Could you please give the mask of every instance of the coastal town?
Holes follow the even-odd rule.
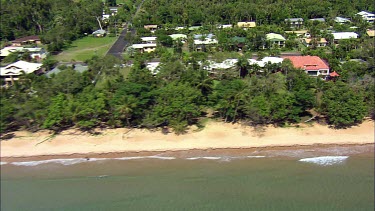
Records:
[[[72,37],[67,37],[59,31],[43,31],[41,26],[37,28],[38,33],[26,36],[15,36],[23,32],[14,31],[7,36],[15,39],[2,38],[1,61],[2,104],[5,111],[2,116],[1,130],[10,132],[17,128],[29,130],[51,129],[57,131],[66,128],[76,127],[84,131],[99,127],[115,128],[120,127],[157,128],[182,134],[192,126],[204,127],[205,122],[212,119],[249,125],[287,125],[314,122],[327,124],[337,128],[346,128],[360,123],[365,119],[374,117],[374,45],[374,14],[365,10],[332,16],[312,15],[308,18],[294,15],[272,21],[254,17],[249,14],[235,21],[207,22],[200,19],[177,19],[168,21],[145,15],[150,3],[146,1],[120,3],[96,1],[84,9],[91,14],[90,27],[76,29],[82,33]],[[90,1],[82,1],[79,6],[89,5]],[[22,108],[30,103],[29,109]]]

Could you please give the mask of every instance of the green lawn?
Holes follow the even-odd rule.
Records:
[[[55,60],[68,62],[73,60],[78,61],[84,61],[91,58],[91,57],[95,55],[102,56],[106,54],[106,53],[118,37],[105,37],[101,38],[91,37],[84,37],[84,38],[73,41],[73,42],[70,47],[69,47],[65,50],[57,55],[54,55],[53,58]]]

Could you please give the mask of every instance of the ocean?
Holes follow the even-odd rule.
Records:
[[[1,211],[81,210],[79,211],[103,210],[268,210],[286,211],[295,210],[328,210],[347,211],[374,210],[374,153],[373,146],[333,146],[327,147],[294,148],[258,150],[219,150],[187,152],[155,153],[151,155],[138,156],[85,158],[48,159],[32,161],[1,162]]]

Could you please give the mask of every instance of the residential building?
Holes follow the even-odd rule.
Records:
[[[220,25],[220,24],[216,27],[219,29],[229,28],[233,28],[232,24],[228,24]]]
[[[245,29],[252,28],[256,27],[256,22],[255,22],[249,21],[251,22],[238,22],[237,25],[239,28],[243,28]]]
[[[144,28],[151,31],[151,33],[155,33],[156,29],[157,31],[158,25],[144,25]]]
[[[289,19],[285,19],[285,22],[288,24],[290,24],[290,27],[296,28],[300,28],[303,24],[303,21],[305,21],[301,18],[287,18]]]
[[[285,31],[285,33],[291,34],[295,34],[299,37],[308,37],[310,35],[307,30],[299,30],[297,31]]]
[[[4,67],[0,67],[0,76],[6,83],[6,85],[12,85],[15,81],[19,80],[19,76],[23,74],[33,74],[31,73],[37,74],[41,74],[42,72],[42,63],[32,63],[24,61],[18,61],[16,62],[8,65]]]
[[[315,18],[311,19],[308,20],[312,21],[325,22],[325,19],[323,18]]]
[[[194,31],[198,30],[202,28],[202,26],[192,26],[187,29],[190,31]]]
[[[268,33],[270,34],[266,34],[266,39],[268,43],[269,41],[269,47],[272,47],[276,45],[281,48],[284,47],[285,47],[285,40],[286,40],[282,35],[274,33]]]
[[[237,66],[238,60],[239,59],[227,59],[222,62],[219,63],[211,60],[208,60],[208,65],[207,65],[202,68],[206,70],[210,73],[216,73],[218,69],[219,70],[225,70],[233,68]]]
[[[285,59],[289,59],[292,63],[295,68],[298,68],[304,70],[308,75],[313,76],[321,76],[325,77],[329,76],[329,68],[328,64],[319,57],[317,56],[286,56],[282,57]]]
[[[142,53],[146,52],[149,53],[155,51],[156,49],[157,44],[153,43],[149,43],[151,44],[133,44],[131,47],[136,50],[140,51]]]
[[[20,47],[16,47],[8,46],[10,47],[6,47],[0,50],[0,57],[5,57],[12,53],[18,52],[19,53],[30,52],[30,57],[39,61],[47,57],[47,52],[42,48],[30,48]]]
[[[155,44],[157,39],[157,37],[141,37],[142,44]]]
[[[158,69],[160,62],[149,62],[148,64],[147,62],[146,68],[154,75],[156,75],[159,71],[159,67]]]
[[[71,68],[76,71],[80,73],[82,73],[88,70],[89,69],[87,64],[82,62],[76,62],[72,63],[61,63],[59,64],[53,69],[44,75],[49,78],[52,77],[53,74],[55,74],[55,75],[62,71],[62,67],[60,66],[65,66]]]
[[[104,37],[106,35],[106,31],[101,29],[95,31],[91,34],[95,37]]]
[[[264,57],[263,59],[259,60],[252,59],[248,59],[249,66],[250,65],[255,65],[255,64],[262,68],[265,67],[266,64],[280,64],[282,63],[284,59],[279,57]]]
[[[315,41],[316,47],[323,47],[327,46],[327,42],[325,38],[304,38],[303,40],[303,44],[307,47],[312,47],[314,44]]]
[[[336,33],[332,33],[332,34],[334,38],[334,43],[337,44],[338,44],[338,41],[344,39],[356,39],[358,38],[358,34],[354,32],[334,32]]]
[[[243,49],[242,48],[246,45],[246,37],[241,37],[235,36],[237,37],[233,37],[229,40],[231,40],[231,45],[236,47],[239,51]]]
[[[197,34],[195,35],[194,36],[194,46],[196,51],[204,51],[208,47],[212,47],[212,45],[214,45],[218,43],[218,42],[214,37],[216,36],[212,34]]]
[[[34,44],[37,45],[41,44],[41,40],[40,40],[39,36],[33,35],[35,36],[28,36],[16,39],[12,41],[11,40],[12,46],[18,46]]]
[[[364,19],[362,20],[364,20],[370,23],[374,23],[375,19],[375,14],[364,11],[362,11],[356,14],[360,16]]]
[[[370,37],[373,38],[375,34],[375,30],[367,30],[366,34]]]
[[[174,41],[179,39],[184,43],[187,39],[187,35],[183,34],[170,34],[172,35],[168,35],[173,39],[171,40],[175,40]]]
[[[334,20],[335,22],[341,24],[350,23],[351,21],[349,19],[341,17],[336,17]]]

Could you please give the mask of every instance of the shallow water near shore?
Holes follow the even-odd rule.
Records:
[[[230,151],[209,153],[189,152],[113,158],[89,158],[50,159],[42,161],[22,161],[1,163],[1,210],[162,210],[374,210],[374,161],[373,148],[360,146],[322,148],[271,150],[246,152],[241,150],[235,153]]]

